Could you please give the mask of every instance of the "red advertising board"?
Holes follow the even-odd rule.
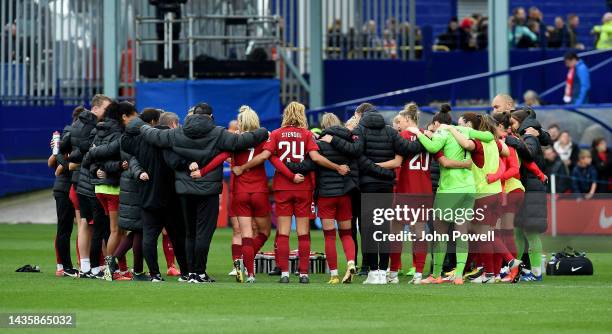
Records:
[[[604,198],[585,200],[579,200],[571,198],[564,198],[556,200],[556,205],[557,235],[612,235],[612,199]],[[549,221],[547,233],[550,234],[552,230],[551,200],[548,201],[549,210],[548,221]]]

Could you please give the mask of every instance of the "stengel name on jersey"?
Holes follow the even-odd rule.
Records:
[[[302,138],[302,134],[299,132],[289,131],[287,132],[282,132],[281,134],[281,138]]]

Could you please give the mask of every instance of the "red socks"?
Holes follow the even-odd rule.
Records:
[[[298,244],[299,266],[299,270],[300,274],[308,274],[309,270],[309,266],[310,262],[309,263],[310,253],[310,235],[309,234],[305,235],[298,235]],[[288,245],[288,238],[287,243]]]
[[[77,263],[78,265],[77,270],[80,266],[80,255],[78,243],[78,232],[77,230],[76,243],[76,249]]]
[[[338,232],[347,261],[355,261],[355,245],[354,241],[352,237],[352,233],[351,229],[339,229]]]
[[[401,252],[398,252],[394,250],[393,252],[389,254],[390,264],[390,271],[397,272],[401,269]]]
[[[423,273],[423,271],[427,255],[427,245],[428,247],[427,241],[414,241],[412,245],[413,255],[413,262],[417,273]]]
[[[122,256],[118,259],[119,269],[121,272],[125,272],[129,270],[128,269],[126,258],[125,256],[126,255]]]
[[[502,236],[502,238],[509,252],[512,254],[513,258],[517,258],[517,251],[514,236],[514,231],[510,229],[505,229],[500,231]]]
[[[241,245],[235,244],[232,243],[231,247],[232,261],[234,261],[241,258],[242,254],[241,253]]]
[[[174,266],[174,253],[172,244],[168,235],[164,234],[162,234],[162,241],[163,249],[167,264],[168,269],[169,268]]]
[[[480,259],[483,263],[484,271],[486,273],[494,273],[494,243],[490,241],[479,241],[479,251]]]
[[[504,261],[509,262],[513,259],[514,259],[514,257],[511,253],[506,246],[505,242],[504,242],[502,234],[500,230],[495,230],[494,233],[494,246],[495,254],[500,254]],[[501,268],[501,263],[500,266]]]
[[[258,233],[256,237],[253,240],[253,244],[254,252],[255,254],[259,253],[259,252],[267,240],[268,238],[268,236],[262,233]]]
[[[255,254],[254,249],[254,242],[253,238],[242,238],[242,244],[241,249],[242,247],[243,262],[249,276],[254,275],[254,258]],[[232,244],[232,250],[234,247]]]
[[[276,238],[276,250],[275,254],[276,260],[276,265],[280,268],[281,272],[289,272],[289,236],[280,234],[277,233]]]
[[[336,232],[334,228],[330,230],[323,230],[325,245],[325,253],[327,262],[330,270],[337,270],[337,261],[336,238]]]

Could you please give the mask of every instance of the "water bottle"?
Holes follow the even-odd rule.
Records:
[[[60,132],[56,131],[54,132],[53,133],[52,139],[53,145],[53,155],[55,155],[59,154]]]

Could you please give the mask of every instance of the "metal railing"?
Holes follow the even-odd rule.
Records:
[[[14,0],[0,2],[0,23],[2,28],[0,34],[0,95],[5,104],[53,104],[58,96],[68,99],[68,103],[77,103],[101,90],[101,28],[102,18],[101,1],[65,0]]]
[[[181,19],[176,19],[171,15],[167,15],[162,19],[136,16],[136,63],[140,64],[144,58],[141,51],[145,45],[163,46],[163,57],[164,68],[168,69],[173,67],[173,45],[186,45],[188,51],[187,61],[189,65],[188,79],[194,79],[194,63],[196,55],[195,49],[204,44],[223,42],[224,46],[223,50],[219,50],[216,56],[220,56],[224,59],[230,58],[229,52],[242,51],[241,55],[236,55],[236,59],[244,59],[249,50],[262,45],[268,48],[270,52],[278,46],[279,40],[278,24],[280,20],[278,16],[236,15],[188,15]],[[247,28],[246,33],[239,35],[215,35],[196,33],[194,27],[204,21],[244,21]],[[164,39],[160,40],[156,38],[143,38],[138,34],[147,24],[164,24]],[[173,25],[187,23],[187,31],[184,37],[177,39],[172,38]],[[230,49],[226,47],[230,43],[243,43],[242,48]],[[137,65],[136,70],[136,77],[140,79],[139,70]],[[258,35],[249,35],[257,31],[264,34]]]

